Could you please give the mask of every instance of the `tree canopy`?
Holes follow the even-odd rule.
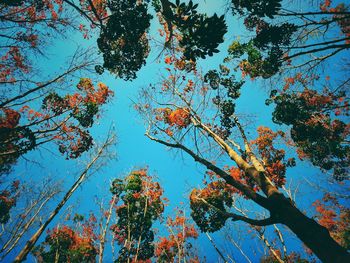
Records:
[[[249,0],[200,1],[190,0],[0,0],[0,221],[0,261],[26,262],[215,262],[350,262],[349,180],[350,164],[350,148],[349,99],[350,6],[346,1],[324,0],[315,1]]]

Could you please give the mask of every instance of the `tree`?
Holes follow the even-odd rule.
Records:
[[[147,261],[154,256],[154,232],[152,228],[153,222],[160,218],[164,210],[164,206],[162,198],[163,190],[157,182],[153,181],[151,176],[148,175],[146,168],[140,170],[132,171],[128,176],[123,179],[115,179],[112,184],[111,189],[112,194],[117,195],[122,202],[118,206],[116,211],[117,215],[117,222],[110,227],[114,233],[116,241],[121,246],[116,262],[132,262]]]
[[[57,227],[49,232],[44,243],[40,247],[36,248],[35,253],[39,263],[40,262],[94,262],[97,254],[97,249],[94,247],[92,238],[84,233],[80,233],[74,230],[67,226],[63,226],[61,227]],[[48,251],[46,251],[45,246],[49,247]]]
[[[307,9],[307,12],[302,12],[291,10],[284,6],[281,0],[271,1],[268,3],[259,0],[255,1],[240,1],[232,0],[232,12],[243,16],[246,29],[252,32],[253,35],[249,41],[245,43],[234,41],[230,47],[229,51],[230,55],[228,59],[233,59],[240,58],[246,53],[247,58],[240,59],[239,64],[243,75],[249,75],[254,78],[260,76],[264,78],[269,78],[283,69],[289,68],[297,68],[300,70],[310,70],[339,53],[345,54],[350,47],[349,42],[349,7],[344,3],[333,4],[332,1],[325,1],[320,4],[320,9],[315,11]],[[292,59],[301,64],[292,65]],[[332,30],[328,30],[331,26]]]
[[[248,39],[234,41],[229,48],[225,63],[204,73],[200,71],[199,62],[219,52],[219,47],[228,31],[225,16],[204,14],[194,1],[142,0],[48,0],[43,2],[32,0],[0,1],[0,16],[3,42],[0,66],[0,83],[6,92],[0,98],[0,173],[8,173],[19,157],[45,143],[56,142],[60,152],[68,158],[77,158],[91,148],[92,140],[89,131],[102,106],[112,94],[105,85],[99,83],[96,89],[91,78],[81,78],[77,86],[78,92],[74,93],[66,83],[72,74],[93,67],[99,75],[106,69],[119,78],[133,80],[146,61],[159,36],[151,34],[150,26],[158,24],[151,19],[155,13],[161,26],[159,30],[161,51],[157,59],[165,54],[165,77],[160,85],[151,85],[141,93],[141,102],[136,106],[147,124],[146,136],[154,141],[187,154],[208,170],[202,188],[193,189],[190,196],[191,216],[203,232],[219,231],[228,220],[245,222],[253,228],[272,253],[261,261],[304,261],[303,256],[296,253],[281,252],[267,244],[262,228],[279,224],[286,226],[324,262],[349,262],[348,237],[347,207],[331,196],[315,202],[317,222],[304,212],[284,191],[290,168],[300,164],[297,159],[309,161],[325,175],[332,174],[332,178],[347,184],[350,157],[349,136],[348,76],[333,88],[334,81],[322,71],[321,67],[347,55],[349,48],[349,5],[325,0],[317,10],[295,11],[280,0],[227,1],[232,9],[233,18],[243,17],[248,34]],[[163,213],[162,192],[160,186],[144,170],[132,172],[126,179],[114,181],[112,189],[114,202],[119,196],[123,204],[115,211],[119,219],[113,227],[117,241],[121,247],[118,262],[149,261],[154,254],[154,233],[152,225]],[[97,28],[97,46],[103,57],[103,62],[82,56],[80,63],[70,63],[66,70],[49,80],[43,80],[30,56],[44,51],[46,34],[64,35],[70,27],[81,30],[84,38],[89,38]],[[247,126],[245,118],[237,113],[236,104],[245,82],[250,82],[247,77],[269,80],[274,85],[266,104],[274,107],[272,119],[281,129],[263,126],[258,127],[256,136],[248,132],[257,127]],[[68,249],[62,260],[71,260],[70,252],[77,244],[68,242],[66,237],[81,238],[80,232],[69,228],[58,228],[49,234],[47,241],[50,247],[47,256],[52,259],[56,250],[54,240],[67,244]],[[173,259],[186,260],[186,239],[184,235],[167,237],[157,253]],[[83,173],[45,223],[28,242],[17,260],[21,261],[29,252],[44,230],[85,177]],[[15,191],[1,192],[4,209],[3,221],[7,221],[10,209],[17,203]],[[254,210],[249,213],[235,209],[233,201],[239,198],[254,204]],[[98,255],[102,261],[106,233],[113,209],[111,204],[102,234]],[[184,232],[186,219],[180,217],[167,223],[174,232],[180,229],[180,221]],[[77,25],[68,14],[73,10],[87,21]],[[261,211],[270,216],[255,216]],[[97,252],[89,245],[91,255]]]
[[[97,90],[93,85],[91,80],[83,77],[76,86],[78,91],[72,95],[68,94],[63,97],[55,92],[52,92],[44,98],[41,107],[41,111],[36,111],[27,105],[22,106],[18,111],[5,107],[1,108],[4,115],[0,120],[0,139],[2,143],[1,152],[1,168],[2,172],[7,172],[15,161],[22,155],[40,145],[53,141],[57,144],[61,153],[66,155],[66,158],[76,158],[92,147],[92,138],[88,132],[87,128],[91,127],[94,121],[94,117],[98,114],[100,106],[107,102],[108,98],[114,93],[105,85],[99,82]],[[22,117],[28,119],[20,124],[21,117]]]
[[[0,252],[2,261],[14,249],[20,246],[27,233],[32,229],[37,228],[40,223],[42,218],[45,217],[45,211],[50,203],[60,192],[61,187],[59,182],[56,182],[52,179],[47,179],[41,184],[30,182],[26,183],[22,182],[20,186],[18,181],[13,182],[13,187],[17,187],[17,193],[15,196],[15,201],[20,200],[20,205],[15,206],[17,208],[11,207],[10,210],[2,209],[9,219],[6,223],[2,221],[2,227],[4,231],[0,234],[2,242]]]
[[[233,42],[229,49],[229,55],[226,60],[238,59],[240,68],[243,76],[270,78],[277,74],[283,73],[285,84],[282,88],[273,88],[267,104],[275,103],[275,109],[273,115],[273,121],[278,124],[291,125],[291,138],[299,149],[299,155],[301,159],[308,159],[315,165],[320,167],[325,171],[330,171],[337,180],[343,180],[349,170],[349,159],[348,130],[347,125],[344,121],[349,114],[347,87],[348,79],[342,80],[336,88],[330,88],[329,76],[326,76],[326,83],[322,83],[317,67],[327,60],[333,59],[338,53],[346,55],[349,48],[349,7],[342,3],[333,4],[331,0],[320,3],[320,11],[294,12],[282,7],[281,1],[274,1],[270,3],[273,7],[265,5],[260,0],[250,3],[238,1],[232,1],[234,7],[233,11],[245,16],[245,27],[252,32],[256,30],[256,34],[248,43]],[[244,54],[249,58],[241,59]],[[290,23],[292,17],[297,19]],[[266,21],[265,17],[269,17],[270,21]],[[275,19],[278,23],[274,24]]]
[[[76,52],[71,60],[67,62],[66,70],[49,80],[43,79],[35,57],[48,55],[44,52],[48,42],[48,36],[55,37],[59,35],[65,35],[67,29],[74,26],[74,16],[69,15],[70,9],[60,1],[50,1],[0,1],[0,7],[1,31],[0,38],[2,42],[0,65],[0,84],[3,92],[0,98],[0,174],[8,173],[19,157],[43,144],[54,141],[58,144],[60,152],[65,154],[67,158],[77,158],[84,152],[90,149],[92,144],[92,139],[87,128],[92,126],[94,117],[98,114],[100,106],[105,103],[112,94],[108,87],[100,82],[95,91],[91,79],[81,79],[76,89],[72,89],[71,94],[65,94],[71,85],[68,81],[72,74],[85,71],[96,65],[96,61],[89,51]],[[42,105],[38,103],[42,98]],[[64,82],[67,86],[64,89]]]
[[[99,222],[95,215],[91,213],[88,219],[76,212],[73,218],[69,213],[65,218],[65,222],[48,231],[44,242],[31,250],[39,262],[49,262],[53,261],[62,262],[95,262],[97,256],[102,260],[108,230],[117,241],[120,250],[116,262],[151,262],[152,258],[160,262],[168,261],[173,262],[199,262],[198,256],[196,256],[190,240],[198,238],[198,233],[194,226],[186,216],[184,211],[178,209],[174,218],[168,217],[165,223],[161,217],[164,209],[164,203],[167,199],[163,197],[163,191],[148,173],[147,168],[133,171],[123,178],[113,180],[110,190],[113,195],[108,211],[102,210],[101,216],[107,218]],[[155,231],[153,224],[157,219],[161,219],[162,226],[166,229],[169,235],[165,237],[159,236],[155,242]],[[113,216],[116,223],[108,226]]]
[[[34,247],[36,243],[46,228],[60,211],[69,199],[79,186],[83,183],[87,176],[90,170],[96,163],[105,153],[107,147],[111,145],[114,141],[114,135],[110,134],[107,139],[97,151],[96,155],[92,157],[92,158],[78,178],[70,188],[65,194],[61,201],[57,204],[56,208],[51,212],[49,216],[46,220],[32,236],[26,243],[25,245],[15,258],[14,262],[21,262],[24,260]]]
[[[348,102],[344,92],[334,93],[326,90],[321,94],[314,90],[306,88],[300,93],[286,92],[270,96],[275,104],[276,105],[273,114],[273,121],[278,124],[282,124],[291,125],[290,135],[298,149],[299,158],[311,160],[312,164],[319,167],[325,171],[332,171],[335,179],[340,180],[348,179],[347,176],[350,165],[349,161],[350,147],[348,143],[349,137],[348,125],[344,121],[343,116],[349,116],[349,111]]]
[[[99,238],[100,243],[99,241],[98,258],[98,262],[101,263],[103,262],[104,251],[105,249],[105,244],[107,240],[107,235],[108,231],[110,228],[110,222],[112,218],[114,211],[113,209],[115,209],[119,198],[115,193],[110,201],[110,202],[108,210],[101,209],[102,214],[105,219],[104,223],[103,225],[103,220],[101,217],[101,224],[100,222],[101,228]]]
[[[33,0],[27,1],[12,1],[2,0],[0,3],[1,35],[0,33],[1,47],[0,70],[0,84],[2,88],[7,87],[8,91],[12,90],[8,87],[20,86],[26,83],[31,83],[31,79],[28,75],[36,68],[32,60],[32,54],[43,54],[43,48],[47,42],[47,36],[53,36],[62,34],[67,27],[72,23],[70,17],[63,8],[62,1],[37,1]]]
[[[177,208],[176,211],[177,211],[174,218],[168,217],[165,224],[168,230],[169,236],[165,237],[160,237],[158,242],[156,243],[155,256],[158,262],[189,262],[194,263],[199,261],[198,257],[193,249],[191,244],[190,239],[196,239],[198,236],[197,230],[195,229],[194,225],[189,223],[189,219],[186,218],[185,211]]]
[[[313,205],[314,205],[317,212],[317,216],[319,223],[328,229],[334,239],[340,244],[348,250],[350,246],[350,226],[349,217],[350,209],[340,203],[341,199],[337,198],[333,195],[326,192],[321,200],[316,200]]]
[[[97,1],[87,0],[81,1],[81,6],[75,5],[74,2],[67,0],[62,0],[72,6],[87,19],[87,22],[94,27],[100,28],[100,35],[96,42],[103,55],[104,62],[102,66],[97,66],[96,71],[101,74],[105,68],[120,78],[127,80],[131,80],[136,78],[136,74],[146,62],[150,49],[148,32],[151,25],[151,20],[150,9],[156,12],[160,22],[163,26],[164,30],[161,34],[166,36],[164,40],[164,49],[171,48],[175,39],[178,39],[181,47],[183,47],[183,59],[189,62],[194,61],[198,58],[204,58],[220,51],[217,48],[219,44],[223,42],[223,37],[227,31],[224,16],[219,17],[215,14],[209,18],[207,15],[198,13],[198,4],[194,4],[192,0],[187,3],[178,0],[174,3],[167,0],[143,1],[132,0],[132,1],[121,0],[103,1]],[[86,26],[82,25],[81,29],[87,32]]]
[[[245,131],[236,114],[233,99],[239,97],[240,82],[235,81],[227,67],[221,66],[219,88],[213,78],[207,78],[208,85],[198,71],[194,71],[186,75],[175,63],[167,78],[163,78],[162,88],[155,87],[142,92],[143,101],[136,107],[144,118],[148,127],[146,134],[150,139],[171,148],[177,149],[186,153],[209,170],[217,181],[207,186],[216,189],[205,194],[201,192],[191,192],[191,203],[195,222],[205,231],[215,231],[221,228],[228,219],[235,221],[243,221],[254,226],[266,226],[278,223],[284,224],[290,229],[322,260],[328,262],[334,261],[341,262],[350,257],[344,248],[331,238],[329,232],[315,221],[302,213],[290,199],[283,194],[280,189],[285,183],[285,172],[288,166],[294,165],[294,160],[286,158],[284,149],[278,149],[275,145],[276,136],[285,136],[282,132],[274,132],[268,128],[260,128],[260,135],[254,142],[249,142]],[[268,211],[271,216],[261,219],[255,219],[229,212],[232,195],[239,195],[254,202],[258,206]],[[215,154],[215,148],[219,153],[219,159],[214,162],[210,154]],[[228,168],[223,167],[231,161],[235,165]],[[238,135],[232,137],[233,127]],[[211,84],[213,91],[208,89]],[[209,154],[205,149],[210,149]]]

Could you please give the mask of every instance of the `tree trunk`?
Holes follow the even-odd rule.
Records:
[[[44,223],[33,235],[26,243],[23,248],[16,257],[13,262],[15,263],[19,263],[26,259],[27,256],[33,248],[40,237],[46,228],[56,216],[60,211],[63,206],[64,206],[71,196],[82,183],[85,179],[90,169],[93,165],[101,156],[106,147],[110,144],[113,139],[108,138],[104,144],[101,147],[93,158],[87,165],[84,171],[80,175],[79,177],[67,192],[63,198],[52,212]]]
[[[331,237],[327,229],[319,224],[314,220],[306,216],[291,203],[290,200],[280,194],[273,202],[274,204],[271,211],[273,216],[276,216],[281,223],[288,226],[306,246],[311,249],[314,254],[323,262],[340,263],[350,262],[350,254]]]
[[[105,226],[102,231],[102,236],[101,234],[99,249],[98,262],[101,263],[103,262],[103,255],[105,247],[106,236],[107,232],[107,228],[108,228],[112,213],[112,210],[115,204],[116,203],[118,203],[118,201],[116,202],[116,201],[118,197],[117,195],[114,195],[111,201],[110,207],[109,208]]]

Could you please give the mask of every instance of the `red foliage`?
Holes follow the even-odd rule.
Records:
[[[12,83],[16,81],[16,76],[24,73],[28,73],[31,68],[30,66],[30,62],[27,56],[27,51],[32,49],[39,50],[38,46],[41,41],[45,40],[43,36],[45,31],[45,38],[49,33],[48,27],[56,30],[61,26],[67,26],[67,21],[61,17],[63,9],[63,0],[45,0],[43,1],[24,1],[19,5],[12,5],[2,4],[0,12],[1,12],[2,22],[3,26],[0,38],[5,42],[6,40],[6,46],[2,50],[3,53],[0,56],[0,82],[8,83]]]
[[[189,251],[185,250],[189,243],[188,239],[192,238],[196,239],[198,237],[198,233],[193,224],[189,223],[182,210],[177,210],[177,213],[174,219],[168,217],[166,225],[169,230],[170,234],[168,237],[161,237],[156,244],[155,253],[155,257],[157,258],[157,262],[175,262],[176,257],[182,258],[187,257],[190,262],[195,262],[199,259]]]
[[[188,126],[191,122],[190,117],[191,119],[191,115],[189,109],[185,108],[178,108],[174,110],[173,110],[169,108],[158,108],[157,111],[159,114],[156,115],[156,120],[166,122],[164,123],[169,124],[170,127],[166,130],[166,132],[169,136],[173,136],[173,131],[169,128],[171,127],[175,127],[179,129],[182,129],[188,127]]]
[[[339,203],[338,199],[334,196],[326,192],[321,200],[316,200],[313,204],[317,212],[317,216],[318,222],[329,230],[332,237],[341,245],[348,249],[350,248],[350,209]]]
[[[189,125],[190,121],[190,116],[189,109],[183,108],[179,108],[175,110],[174,110],[169,114],[167,118],[167,122],[172,126],[174,125],[179,128],[185,128]]]
[[[0,128],[14,128],[29,127],[35,136],[38,135],[35,139],[34,144],[41,144],[40,135],[47,134],[43,138],[47,141],[54,140],[59,146],[60,153],[66,153],[68,158],[76,158],[89,149],[92,145],[92,138],[85,128],[91,127],[101,105],[105,104],[110,97],[113,96],[113,92],[103,83],[98,83],[97,88],[94,87],[91,80],[83,77],[77,85],[78,92],[62,97],[55,93],[50,94],[43,100],[43,104],[41,108],[42,112],[39,112],[25,105],[17,111],[7,108],[0,108],[0,122]],[[15,146],[16,142],[11,146],[9,142],[7,148]],[[26,149],[17,149],[25,153]],[[23,123],[19,123],[20,119]],[[34,132],[41,131],[38,133]]]
[[[265,165],[267,173],[271,179],[276,185],[280,187],[285,184],[285,179],[286,169],[286,165],[293,162],[284,162],[285,156],[285,151],[282,149],[276,149],[274,146],[274,142],[278,136],[284,137],[284,133],[279,131],[274,133],[270,128],[260,126],[258,130],[259,137],[251,142],[252,144],[257,146],[260,155]]]
[[[320,8],[322,12],[329,12],[334,13],[333,18],[336,21],[340,28],[342,34],[344,34],[346,38],[350,38],[350,19],[348,15],[346,14],[337,14],[343,12],[348,12],[350,8],[343,3],[340,3],[333,7],[331,7],[332,3],[332,0],[325,0],[324,3],[320,3]],[[344,44],[350,44],[350,39],[346,39]]]
[[[0,115],[0,128],[8,128],[12,129],[16,127],[19,123],[20,118],[20,114],[16,111],[12,109],[8,108],[1,108],[0,110],[4,113]],[[5,114],[5,116],[2,115]]]
[[[81,97],[81,95],[79,94],[74,94],[73,97],[70,97],[71,103],[70,101],[71,107],[72,107],[78,104],[82,101],[86,103],[89,102],[95,103],[99,105],[104,104],[107,100],[110,97],[114,95],[114,92],[109,89],[106,85],[102,83],[98,83],[98,87],[96,91],[96,89],[93,85],[92,80],[88,78],[81,78],[80,82],[77,84],[77,88],[85,93],[85,97]]]
[[[64,252],[66,255],[69,263],[72,259],[78,260],[87,259],[94,259],[97,253],[97,249],[95,248],[93,238],[85,233],[80,233],[74,230],[70,226],[62,225],[64,226],[54,228],[52,231],[48,230],[48,236],[45,241],[52,246],[56,246],[62,242],[62,250],[66,250]],[[36,256],[40,258],[40,254]],[[69,257],[75,257],[73,258]]]

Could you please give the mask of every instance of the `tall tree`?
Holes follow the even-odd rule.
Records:
[[[44,78],[37,58],[47,56],[47,48],[51,38],[59,36],[66,36],[67,32],[75,27],[75,15],[71,15],[71,7],[62,1],[29,1],[0,1],[1,32],[0,37],[1,42],[0,59],[0,84],[2,92],[0,99],[0,173],[8,173],[19,157],[40,145],[50,142],[58,142],[59,150],[69,158],[77,158],[91,147],[92,139],[87,128],[92,126],[93,120],[99,111],[100,106],[105,103],[112,93],[106,85],[99,83],[95,91],[90,79],[81,79],[76,88],[70,88],[73,74],[91,72],[90,68],[96,66],[96,61],[89,50],[83,51],[77,51],[64,67],[64,71],[48,80]]]
[[[157,262],[189,262],[194,263],[199,262],[199,259],[195,252],[193,248],[190,240],[198,238],[198,233],[194,225],[189,222],[189,218],[186,217],[185,211],[179,208],[176,208],[175,217],[168,217],[165,223],[166,229],[167,227],[168,236],[160,237],[158,242],[156,244],[155,255]]]
[[[97,88],[94,87],[92,81],[86,78],[82,78],[76,86],[77,92],[73,94],[69,94],[62,96],[55,92],[50,93],[44,97],[40,110],[34,110],[25,104],[18,110],[5,106],[0,109],[4,115],[0,119],[0,136],[1,146],[0,153],[1,159],[0,166],[1,172],[8,172],[12,165],[20,156],[33,149],[43,144],[54,141],[58,146],[61,153],[66,155],[66,158],[76,158],[92,147],[92,138],[87,129],[92,126],[95,117],[98,113],[101,105],[105,104],[109,98],[113,93],[106,85],[99,83]],[[4,102],[5,105],[10,102]]]
[[[21,243],[25,238],[27,233],[33,229],[37,228],[45,214],[45,209],[48,209],[50,203],[61,191],[60,183],[52,179],[47,179],[42,183],[38,184],[33,182],[25,183],[17,181],[13,182],[14,186],[18,188],[18,195],[14,198],[20,200],[20,205],[15,207],[2,207],[1,211],[7,216],[8,222],[2,224],[3,231],[0,235],[2,242],[0,250],[1,260],[4,260],[11,251],[21,245]],[[13,206],[13,199],[11,203]]]
[[[72,195],[76,190],[86,179],[90,171],[99,159],[104,156],[107,147],[114,143],[114,135],[109,134],[107,140],[99,148],[96,153],[92,158],[73,185],[67,191],[62,199],[57,205],[54,210],[53,210],[45,221],[39,228],[26,243],[25,245],[15,258],[14,262],[21,262],[26,259],[27,256],[31,251],[34,247],[36,243],[47,227],[58,214],[62,208],[67,202]]]
[[[122,202],[118,206],[116,211],[117,215],[117,222],[111,228],[114,233],[117,242],[121,247],[118,254],[117,262],[133,262],[146,261],[154,256],[154,231],[152,227],[153,223],[160,217],[164,210],[164,206],[162,197],[163,191],[159,184],[152,179],[147,173],[145,168],[140,170],[132,171],[125,179],[115,179],[112,184],[111,188],[111,192],[119,197]]]
[[[278,136],[285,137],[284,132],[274,132],[265,126],[258,129],[259,137],[251,143],[235,112],[234,100],[239,97],[242,83],[234,79],[227,67],[221,66],[221,73],[211,71],[204,78],[197,70],[186,75],[175,62],[173,67],[168,70],[168,77],[164,78],[160,87],[155,87],[142,92],[143,101],[137,108],[145,119],[147,126],[146,136],[154,141],[186,153],[213,173],[214,178],[219,178],[207,187],[216,191],[193,191],[191,195],[191,203],[194,219],[203,231],[215,231],[221,228],[227,219],[235,221],[243,221],[256,226],[266,226],[278,223],[284,224],[296,234],[323,262],[342,262],[348,260],[350,256],[345,249],[334,240],[326,229],[314,220],[308,217],[297,208],[295,203],[283,194],[282,187],[285,183],[286,168],[295,165],[294,159],[288,159],[284,150],[275,147],[275,141]],[[268,211],[271,216],[261,219],[254,219],[227,211],[232,203],[232,195],[239,195],[254,202],[258,206]],[[211,159],[214,154],[219,154],[219,160]],[[175,56],[169,61],[177,61]],[[231,162],[228,168],[223,168]]]
[[[94,262],[97,254],[97,249],[93,243],[93,239],[88,232],[84,231],[82,233],[69,227],[64,225],[56,228],[48,232],[48,236],[45,238],[45,242],[35,249],[35,254],[38,262],[85,262]]]

